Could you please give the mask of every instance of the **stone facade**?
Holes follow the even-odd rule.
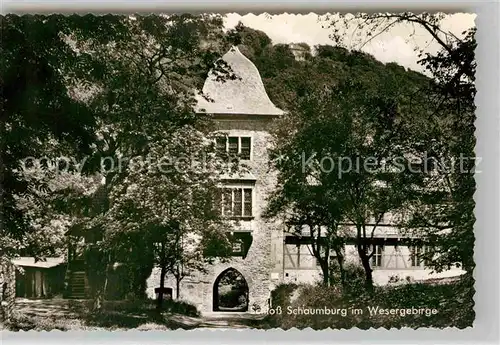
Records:
[[[181,281],[179,298],[195,305],[203,313],[214,311],[214,288],[221,274],[232,268],[242,274],[248,286],[248,312],[265,311],[270,304],[270,293],[281,277],[278,273],[282,271],[275,263],[277,244],[282,243],[280,226],[263,219],[262,214],[266,205],[266,199],[276,186],[276,176],[268,170],[268,151],[270,143],[268,130],[271,122],[284,113],[270,101],[256,66],[240,52],[237,47],[232,47],[223,58],[238,78],[222,82],[218,81],[214,73],[210,73],[203,88],[203,94],[211,99],[208,101],[199,95],[196,110],[200,115],[208,113],[213,114],[217,126],[216,130],[225,133],[229,137],[250,138],[250,159],[242,161],[250,169],[250,174],[239,179],[229,179],[225,181],[225,187],[251,189],[252,199],[252,213],[250,217],[243,217],[235,231],[249,233],[252,239],[246,256],[234,257],[228,262],[219,262],[206,267],[206,272],[193,272]],[[155,268],[147,283],[147,293],[149,297],[155,297],[155,288],[160,286],[160,269]],[[166,278],[165,286],[173,289],[173,295],[177,296],[175,280]]]
[[[270,293],[274,286],[273,282],[279,281],[279,276],[270,273],[276,271],[273,254],[273,246],[276,247],[275,239],[279,237],[281,226],[265,220],[261,217],[266,204],[266,199],[275,186],[276,182],[275,174],[268,171],[268,160],[269,136],[267,129],[273,118],[265,117],[241,116],[236,119],[222,118],[218,120],[218,130],[226,133],[230,136],[245,137],[251,137],[251,159],[243,161],[250,169],[253,180],[231,180],[224,182],[227,187],[238,187],[251,188],[253,193],[252,217],[240,221],[239,227],[234,231],[247,231],[251,233],[252,241],[246,257],[234,257],[228,262],[221,262],[207,266],[207,273],[195,272],[181,281],[180,288],[180,299],[194,304],[203,312],[212,312],[213,308],[214,283],[221,273],[230,268],[235,269],[242,274],[248,285],[249,293],[248,300],[250,313],[255,309],[265,310],[269,304]],[[155,268],[148,282],[147,296],[154,297],[154,289],[159,286],[159,269]],[[177,295],[175,289],[175,280],[167,279],[165,286],[173,288],[173,296]]]

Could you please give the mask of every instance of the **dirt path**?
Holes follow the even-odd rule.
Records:
[[[264,315],[245,313],[231,313],[209,313],[205,314],[200,318],[201,322],[198,327],[215,328],[254,328],[259,326],[262,322]]]
[[[199,317],[191,317],[179,314],[157,313],[153,310],[129,310],[125,311],[118,308],[114,308],[98,316],[90,313],[86,307],[88,301],[60,299],[61,298],[39,300],[17,299],[15,305],[13,315],[13,329],[24,330],[32,329],[43,330],[57,329],[62,330],[128,329],[151,330],[167,330],[180,328],[184,329],[205,328],[230,329],[259,328],[262,322],[263,315],[244,313],[209,313]]]

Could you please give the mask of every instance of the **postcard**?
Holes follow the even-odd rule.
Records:
[[[482,162],[475,154],[475,14],[398,13],[246,14],[67,15],[2,16],[2,76],[3,90],[1,190],[1,327],[11,331],[88,330],[262,329],[439,328],[468,328],[474,323],[474,178]]]

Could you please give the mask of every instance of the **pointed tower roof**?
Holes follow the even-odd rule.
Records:
[[[203,95],[207,96],[209,100],[201,95],[197,95],[197,104],[195,111],[199,113],[224,114],[259,115],[281,115],[285,112],[275,106],[269,98],[265,89],[259,72],[255,65],[247,58],[243,55],[237,47],[233,46],[222,58],[230,67],[237,78],[233,80],[217,80],[214,72],[210,71],[203,88]]]

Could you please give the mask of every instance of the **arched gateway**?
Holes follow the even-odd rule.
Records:
[[[227,177],[223,182],[223,213],[238,221],[233,233],[233,255],[231,260],[209,265],[204,272],[193,272],[182,280],[180,287],[180,299],[196,305],[201,312],[235,311],[256,312],[266,310],[269,304],[271,291],[282,270],[279,249],[283,242],[282,233],[278,231],[278,224],[270,223],[262,217],[267,196],[272,192],[276,184],[276,175],[268,171],[269,128],[273,120],[283,114],[269,99],[256,66],[234,46],[222,58],[230,67],[237,78],[224,81],[219,81],[215,72],[209,73],[203,88],[203,96],[197,97],[196,112],[200,115],[211,114],[216,123],[216,130],[226,134],[227,138],[221,142],[217,142],[218,147],[240,155],[248,169],[245,173]],[[153,297],[155,288],[159,286],[159,270],[155,269],[148,282],[148,294]],[[235,285],[226,284],[231,276],[236,279]],[[167,281],[165,286],[175,288],[175,281]]]
[[[244,312],[248,311],[249,301],[249,290],[248,285],[243,275],[238,271],[232,268],[228,268],[221,273],[214,282],[213,291],[213,311],[240,312]]]

